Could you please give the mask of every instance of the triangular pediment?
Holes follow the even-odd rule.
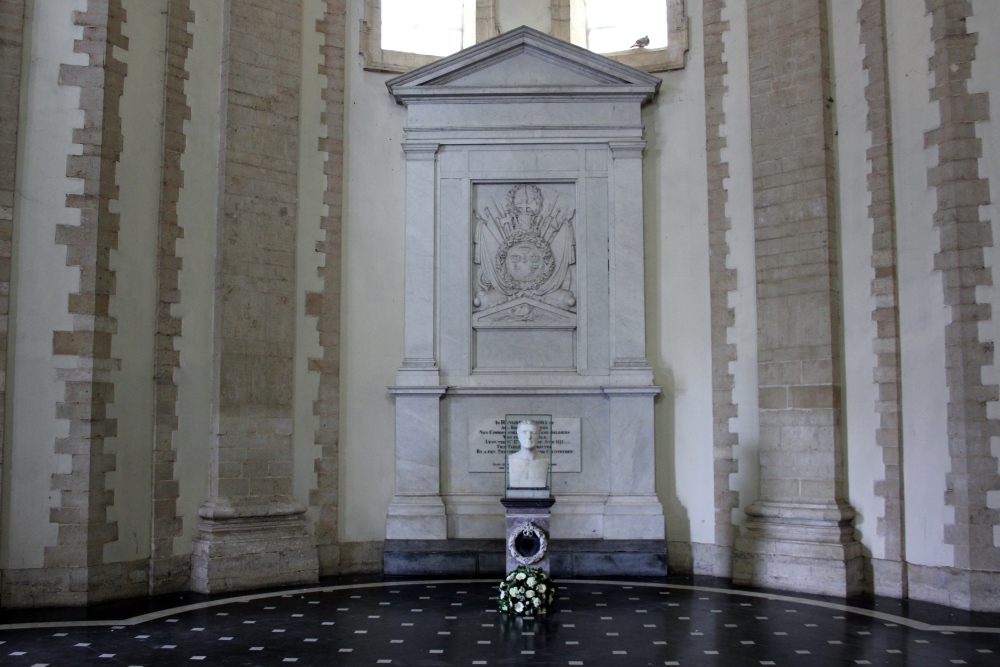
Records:
[[[533,86],[590,86],[610,83],[621,84],[622,80],[616,80],[602,73],[575,67],[567,67],[565,62],[552,59],[548,53],[529,47],[524,47],[506,52],[502,57],[488,60],[479,67],[464,68],[447,77],[440,78],[431,85],[491,87],[512,86],[516,87]]]
[[[524,26],[387,81],[387,86],[398,101],[405,104],[412,100],[439,97],[487,97],[512,95],[601,96],[605,95],[637,97],[642,101],[650,99],[656,92],[660,83],[659,78],[527,27]]]

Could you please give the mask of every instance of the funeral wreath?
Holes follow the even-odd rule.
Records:
[[[500,583],[498,600],[500,611],[510,614],[528,616],[547,613],[551,611],[555,594],[555,588],[549,576],[541,569],[519,566],[514,570]]]

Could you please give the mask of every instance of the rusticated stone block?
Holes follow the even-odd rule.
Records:
[[[5,608],[19,608],[81,606],[95,604],[113,599],[141,596],[147,594],[147,563],[143,560],[87,566],[47,565],[43,568],[15,569],[4,569],[0,578],[0,592]]]
[[[721,17],[726,5],[726,0],[710,0],[703,8],[705,86],[706,100],[706,150],[707,162],[710,258],[710,291],[713,392],[713,457],[718,461],[729,461],[728,468],[735,472],[737,467],[733,448],[739,444],[737,433],[732,430],[731,420],[739,415],[733,396],[734,377],[730,370],[730,362],[736,360],[736,346],[729,342],[729,332],[735,324],[736,312],[730,305],[730,294],[737,289],[737,270],[728,268],[729,246],[726,233],[731,229],[731,221],[727,215],[729,164],[722,159],[722,152],[728,145],[722,129],[727,119],[723,105],[728,69],[725,54],[724,35],[730,24]],[[731,493],[730,474],[718,474],[714,477],[716,514],[716,533],[722,545],[731,545],[737,532],[731,517],[732,511],[738,504],[738,494]]]
[[[948,572],[966,607],[995,609],[999,597],[995,582],[980,589],[969,586],[978,572],[1000,570],[1000,562],[994,542],[994,527],[1000,523],[1000,510],[989,507],[988,494],[1000,489],[997,460],[992,451],[991,438],[998,433],[998,421],[989,418],[984,405],[997,400],[997,385],[982,383],[983,369],[994,364],[993,342],[980,340],[981,323],[993,319],[990,304],[979,302],[978,287],[993,286],[992,268],[986,268],[984,248],[993,244],[989,228],[979,219],[979,207],[990,203],[990,181],[979,174],[983,143],[976,137],[976,122],[989,120],[989,103],[986,93],[970,93],[967,85],[977,53],[978,34],[968,32],[968,19],[973,15],[974,3],[956,0],[926,0],[926,7],[932,18],[931,37],[935,51],[928,64],[935,80],[928,99],[937,103],[941,125],[925,133],[925,146],[937,148],[938,163],[927,169],[928,184],[935,188],[937,199],[935,222],[939,229],[940,251],[934,258],[934,268],[941,273],[946,307],[950,312],[950,322],[945,329],[946,355],[946,379],[949,389],[948,432],[951,472],[946,473],[945,503],[954,508],[954,524],[945,526],[945,540],[954,546],[954,571]],[[939,594],[920,575],[911,582],[910,593],[930,599]],[[912,574],[931,574],[930,569],[918,569]],[[939,567],[932,575],[942,578],[944,570]]]
[[[51,487],[60,492],[61,505],[51,509],[51,519],[58,527],[57,545],[45,548],[45,569],[24,571],[4,605],[43,599],[42,604],[87,604],[116,597],[146,593],[146,564],[104,563],[104,546],[118,539],[118,526],[107,517],[114,498],[105,481],[117,468],[112,448],[105,449],[104,438],[117,435],[114,420],[107,419],[107,407],[115,400],[111,372],[118,365],[111,357],[111,340],[117,329],[116,320],[108,315],[108,301],[115,288],[115,276],[110,264],[111,251],[117,247],[119,215],[111,211],[111,201],[119,196],[115,173],[123,142],[119,106],[127,67],[114,56],[113,45],[127,50],[127,41],[121,33],[124,14],[120,0],[87,0],[87,12],[73,12],[73,22],[84,29],[73,50],[87,55],[87,66],[63,64],[60,69],[60,85],[79,87],[79,107],[84,113],[83,127],[74,131],[73,138],[83,149],[66,156],[66,174],[82,180],[82,194],[67,194],[65,206],[80,209],[80,225],[57,225],[55,243],[66,246],[66,264],[80,269],[78,290],[68,296],[67,311],[75,316],[73,331],[53,331],[52,354],[77,358],[57,369],[57,378],[64,381],[64,397],[57,405],[55,418],[67,421],[69,437],[58,438],[55,448],[71,457],[71,473],[52,473]],[[55,595],[39,583],[47,579],[61,588]]]
[[[341,238],[344,146],[344,104],[346,24],[346,0],[326,0],[324,17],[316,24],[316,30],[323,35],[321,71],[326,77],[326,88],[322,94],[326,106],[321,120],[326,126],[326,138],[318,138],[319,149],[327,153],[324,169],[326,184],[324,196],[327,212],[320,224],[326,235],[316,249],[324,255],[322,268],[323,288],[321,294],[307,294],[307,316],[316,317],[323,357],[311,361],[309,370],[320,373],[319,394],[312,410],[321,423],[314,438],[322,453],[315,463],[317,487],[310,492],[310,504],[320,510],[314,530],[323,573],[342,571],[366,571],[377,561],[379,571],[382,557],[354,547],[337,548],[337,514],[338,510],[340,365]]]

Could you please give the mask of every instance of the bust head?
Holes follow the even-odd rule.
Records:
[[[537,426],[533,421],[527,420],[519,422],[517,429],[517,436],[522,449],[530,451],[534,449],[537,443]]]

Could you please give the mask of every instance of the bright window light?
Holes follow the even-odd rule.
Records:
[[[667,0],[586,0],[588,47],[592,52],[607,53],[627,50],[641,38],[648,37],[650,41],[645,48],[662,48],[667,46],[668,37],[667,14]]]
[[[464,0],[381,0],[381,44],[383,49],[436,56],[449,55],[463,49],[463,22]]]

